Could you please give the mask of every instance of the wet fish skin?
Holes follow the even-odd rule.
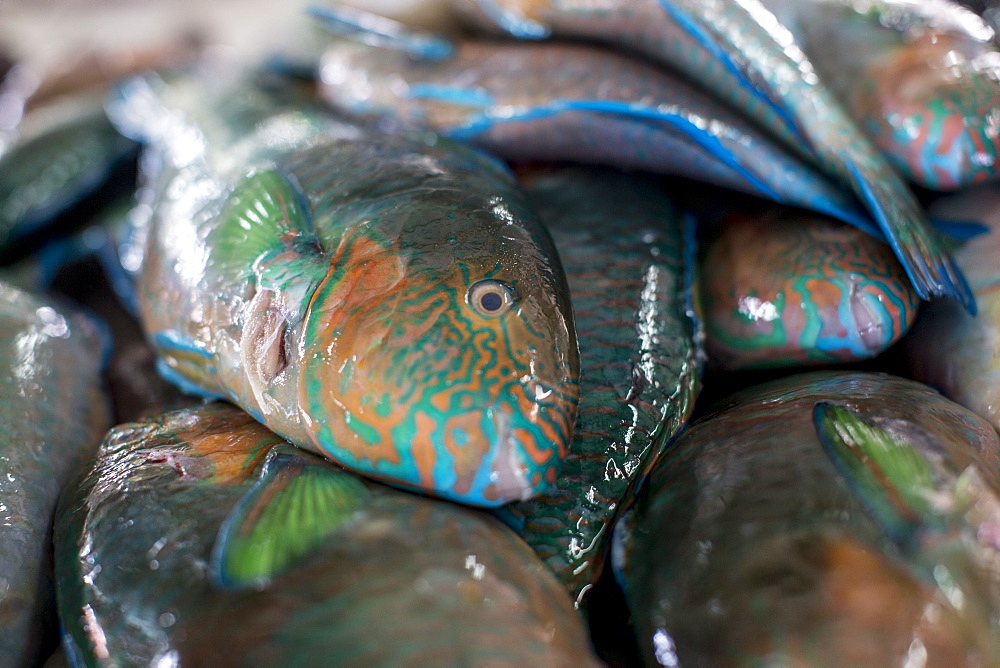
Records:
[[[965,242],[954,254],[967,275],[981,308],[975,318],[944,304],[935,304],[922,311],[905,342],[909,371],[914,377],[939,389],[948,397],[978,414],[1000,429],[1000,372],[996,359],[996,348],[1000,323],[1000,274],[997,269],[1000,258],[1000,217],[996,214],[1000,205],[1000,191],[995,184],[982,184],[941,198],[932,204],[930,211],[945,219],[976,219],[988,226],[990,232]]]
[[[346,665],[596,665],[584,628],[564,591],[523,542],[497,520],[467,508],[367,483],[302,450],[294,458],[329,475],[349,478],[364,490],[362,504],[314,551],[261,588],[220,588],[211,576],[213,542],[227,517],[259,479],[261,466],[274,450],[288,445],[238,409],[220,402],[173,412],[113,429],[93,466],[63,498],[56,535],[60,604],[76,656],[88,665],[146,664],[171,655],[183,665],[304,665],[322,663]],[[220,644],[219,633],[231,640]]]
[[[364,474],[468,503],[493,506],[533,495],[553,479],[570,436],[577,397],[578,356],[565,280],[554,248],[505,167],[483,154],[433,135],[373,134],[306,105],[282,106],[262,91],[241,87],[212,92],[196,81],[164,87],[138,81],[113,112],[121,129],[144,136],[164,159],[149,189],[151,221],[135,239],[147,250],[135,259],[144,325],[170,375],[194,389],[231,399],[286,438]],[[472,298],[484,290],[498,297],[495,315]]]
[[[818,210],[882,236],[851,193],[760,131],[754,124],[673,73],[605,48],[575,44],[503,43],[469,40],[456,42],[446,58],[414,58],[408,53],[372,46],[338,42],[324,53],[320,68],[323,96],[336,108],[355,115],[391,118],[405,127],[426,127],[474,144],[511,160],[567,160],[649,170],[693,178],[780,202]]]
[[[51,521],[60,490],[93,453],[112,420],[101,380],[102,350],[108,345],[102,327],[90,316],[0,280],[0,483],[0,664],[7,666],[31,666],[40,662],[55,640],[54,593],[51,572]]]
[[[728,398],[686,430],[652,473],[621,546],[629,551],[623,573],[640,639],[650,665],[754,665],[762,661],[831,665],[887,665],[904,661],[910,651],[926,652],[928,665],[979,665],[993,663],[1000,647],[992,621],[1000,599],[994,574],[997,552],[989,528],[996,518],[1000,444],[996,432],[984,421],[919,383],[882,374],[814,371],[758,386]],[[929,489],[916,488],[926,508],[904,502],[888,507],[905,521],[888,521],[871,512],[879,503],[896,501],[908,482],[884,468],[884,489],[865,488],[838,467],[818,435],[813,412],[818,404],[839,406],[885,432],[930,472]],[[993,509],[977,519],[964,510],[969,504]],[[962,489],[962,478],[979,480],[970,499]],[[963,604],[953,605],[955,591],[965,596]]]
[[[520,172],[522,184],[554,238],[568,276],[581,352],[581,395],[574,438],[557,481],[539,497],[504,508],[518,520],[519,532],[565,585],[579,606],[601,573],[614,522],[630,500],[633,487],[688,419],[700,386],[702,355],[700,326],[693,312],[690,292],[691,234],[658,180],[608,169],[576,167],[538,167]]]
[[[913,193],[852,120],[822,82],[789,31],[757,0],[632,0],[566,8],[550,0],[456,0],[469,15],[519,37],[535,39],[552,36],[596,39],[639,51],[657,61],[680,70],[765,127],[788,146],[802,145],[820,167],[849,186],[864,204],[888,240],[921,298],[944,297],[956,300],[973,313],[976,305],[963,276],[927,221]]]
[[[840,97],[859,124],[908,179],[934,190],[951,190],[997,178],[998,132],[1000,100],[1000,61],[992,29],[975,14],[948,0],[915,3],[902,0],[881,0],[861,7],[839,0],[813,0],[791,3],[780,0],[766,0],[766,5],[791,26],[823,78]]]
[[[920,302],[890,249],[856,230],[812,214],[772,207],[759,213],[732,214],[723,221],[720,233],[707,242],[700,266],[700,288],[709,358],[714,367],[727,370],[852,362],[877,356],[902,337],[915,319]]]

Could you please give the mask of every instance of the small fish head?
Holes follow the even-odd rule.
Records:
[[[478,198],[477,194],[448,192],[426,196],[418,207],[399,207],[392,224],[359,228],[341,240],[338,276],[320,287],[309,310],[300,392],[319,449],[356,470],[411,488],[478,505],[496,505],[533,496],[553,481],[572,434],[578,393],[578,353],[565,278],[550,238],[518,199]]]

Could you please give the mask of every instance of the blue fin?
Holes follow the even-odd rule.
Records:
[[[207,398],[224,399],[218,392],[208,389],[212,384],[207,375],[214,372],[214,356],[199,342],[194,341],[173,330],[162,330],[152,335],[152,344],[160,355],[157,361],[157,370],[163,378],[177,386],[185,393]],[[173,364],[167,363],[163,356],[168,356],[173,360]]]
[[[975,221],[955,221],[932,218],[930,220],[933,227],[943,234],[957,241],[967,241],[990,232],[989,226]]]
[[[749,186],[764,197],[783,203],[783,197],[734,158],[718,138],[700,128],[682,115],[629,103],[600,100],[556,100],[548,104],[519,111],[509,116],[496,117],[484,112],[464,126],[448,130],[447,134],[460,139],[469,139],[488,130],[497,123],[528,121],[571,111],[581,111],[621,116],[662,123],[680,131],[708,154],[731,169],[747,182]],[[414,88],[427,98],[453,102],[457,96],[468,96],[473,95],[458,87],[454,90],[444,86],[418,86]]]
[[[539,40],[551,37],[551,30],[548,26],[532,20],[521,14],[505,9],[495,0],[476,0],[476,3],[480,8],[495,24],[515,38]]]
[[[723,65],[733,76],[741,87],[756,98],[764,102],[777,116],[783,120],[791,132],[803,144],[809,147],[809,142],[805,139],[796,122],[789,114],[784,105],[777,103],[764,91],[750,81],[740,67],[736,64],[725,50],[694,20],[667,0],[659,0],[660,7],[670,16],[674,23],[701,45],[712,57],[715,61]]]
[[[359,478],[340,469],[319,457],[288,445],[277,445],[268,454],[259,478],[237,503],[221,527],[212,551],[212,571],[217,583],[226,588],[265,587],[286,568],[305,557],[326,540],[361,508],[371,493]]]
[[[451,56],[454,50],[452,43],[445,38],[413,28],[383,16],[344,6],[311,5],[305,10],[308,14],[320,21],[324,28],[331,33],[374,47],[385,48],[404,52],[415,58],[427,60],[442,60]]]
[[[826,453],[865,507],[890,539],[903,549],[914,547],[917,532],[936,523],[937,517],[930,501],[936,491],[931,466],[919,450],[878,426],[865,421],[850,409],[832,404],[820,403],[815,406],[813,416],[816,431]]]
[[[876,194],[872,183],[861,172],[857,165],[846,161],[846,166],[853,178],[856,189],[875,217],[886,238],[910,279],[920,298],[945,297],[958,301],[970,314],[975,315],[977,310],[974,295],[965,277],[948,252],[942,248],[933,237],[920,238],[922,230],[918,227],[919,221],[903,220],[894,224],[888,217],[881,198]],[[915,237],[905,244],[899,237],[904,231],[899,229],[901,225],[908,225],[908,234]],[[934,230],[928,225],[926,232],[934,234]],[[891,201],[891,191],[886,198]]]

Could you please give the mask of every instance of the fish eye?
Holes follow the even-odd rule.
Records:
[[[480,315],[484,317],[496,317],[510,310],[516,300],[516,294],[512,288],[503,282],[491,279],[486,279],[477,282],[470,287],[467,294],[467,300],[470,306]]]

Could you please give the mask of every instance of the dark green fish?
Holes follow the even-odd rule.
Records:
[[[524,171],[521,180],[556,243],[568,278],[581,351],[581,393],[574,438],[556,483],[537,498],[512,505],[509,510],[522,523],[520,533],[566,585],[578,604],[601,572],[612,527],[631,494],[632,488],[689,416],[699,387],[702,357],[699,332],[692,310],[690,290],[691,237],[659,181],[606,169],[552,168]]]
[[[0,665],[11,667],[37,665],[55,640],[55,616],[51,570],[51,524],[57,498],[64,485],[92,455],[110,423],[109,405],[102,386],[101,371],[106,344],[105,331],[92,317],[4,282],[0,282]]]
[[[882,374],[851,372],[818,372],[781,379],[731,397],[684,432],[652,472],[619,546],[625,556],[624,578],[636,628],[648,663],[668,666],[791,665],[996,665],[1000,657],[1000,570],[1000,439],[989,424],[920,383]]]
[[[342,122],[315,105],[238,81],[222,87],[203,75],[167,84],[155,79],[131,80],[109,107],[120,129],[150,144],[149,225],[140,226],[139,298],[143,323],[169,377],[195,391],[232,400],[285,438],[366,475],[469,503],[494,506],[534,496],[554,479],[571,434],[578,392],[578,356],[565,279],[553,244],[505,166],[487,155],[430,134],[385,134]]]
[[[63,496],[55,538],[60,607],[70,657],[87,665],[275,665],[398,666],[459,665],[596,665],[585,630],[565,591],[524,542],[494,518],[459,505],[404,493],[356,477],[315,455],[293,447],[237,409],[219,402],[117,427],[108,436],[93,467]]]

